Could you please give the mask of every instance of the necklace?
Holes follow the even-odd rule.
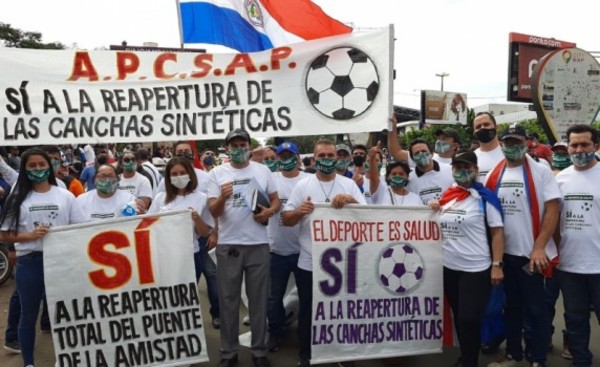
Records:
[[[334,178],[332,182],[331,188],[330,188],[328,193],[326,193],[324,188],[322,184],[321,183],[321,179],[320,181],[317,177],[317,180],[326,199],[325,200],[326,203],[330,202],[330,196],[334,187],[335,183],[335,177],[336,179],[335,175]]]

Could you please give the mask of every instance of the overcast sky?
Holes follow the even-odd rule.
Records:
[[[508,59],[508,34],[514,32],[573,42],[586,51],[600,51],[599,25],[600,3],[594,0],[418,0],[414,1],[396,0],[314,0],[332,17],[360,28],[380,27],[392,23],[396,26],[395,66],[396,72],[394,104],[415,108],[419,107],[419,89],[440,89],[440,78],[434,74],[443,72],[451,74],[444,79],[444,90],[467,93],[469,106],[474,107],[488,103],[504,103],[506,99]],[[92,49],[121,43],[124,39],[131,45],[139,45],[147,41],[155,42],[164,47],[178,47],[180,42],[178,27],[176,0],[17,0],[1,0],[0,5],[0,21],[24,30],[42,32],[45,42],[58,41],[70,46]]]

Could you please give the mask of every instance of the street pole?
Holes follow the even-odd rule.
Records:
[[[440,74],[435,74],[436,76],[441,78],[441,91],[445,90],[444,89],[444,78],[450,75],[449,73],[444,72]]]

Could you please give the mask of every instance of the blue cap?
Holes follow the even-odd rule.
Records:
[[[277,148],[276,154],[279,155],[285,151],[286,151],[290,152],[296,155],[297,155],[301,154],[298,148],[294,143],[290,142],[282,142]]]

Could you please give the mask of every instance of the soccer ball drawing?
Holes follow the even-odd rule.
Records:
[[[405,294],[417,287],[423,278],[424,274],[424,268],[423,261],[420,255],[414,247],[407,243],[392,243],[382,252],[379,261],[378,273],[380,281],[384,288],[394,295]]]
[[[336,120],[348,120],[365,112],[373,103],[378,93],[379,87],[379,79],[376,67],[367,54],[357,48],[347,47],[341,47],[327,51],[316,58],[311,64],[306,76],[306,91],[309,102],[323,115]]]

